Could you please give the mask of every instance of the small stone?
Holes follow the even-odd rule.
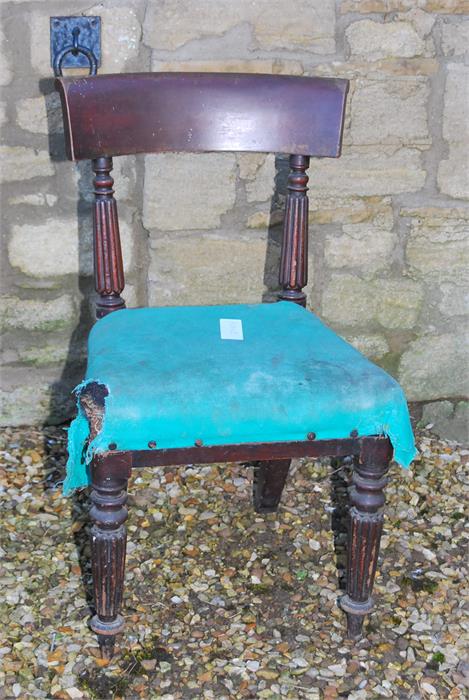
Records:
[[[334,675],[339,676],[344,676],[346,672],[347,665],[345,659],[341,662],[343,663],[330,665],[329,664],[328,668]]]
[[[273,680],[278,678],[279,677],[279,673],[275,671],[274,671],[262,669],[258,670],[256,675],[261,678],[267,680]]]
[[[255,672],[259,670],[260,665],[259,661],[253,660],[249,660],[248,662],[247,660],[246,666],[249,670]]]
[[[302,657],[295,657],[292,659],[292,663],[296,665],[295,666],[303,668],[309,668],[310,664],[307,661],[307,660]]]
[[[431,630],[431,626],[427,623],[420,621],[419,621],[412,626],[412,630],[417,632],[428,631],[426,630]]]
[[[438,694],[436,689],[431,683],[427,682],[421,682],[420,686],[422,690],[429,694],[437,696]]]
[[[66,689],[66,693],[70,696],[69,697],[73,699],[78,698],[82,698],[83,694],[78,688],[74,687],[71,687]]]

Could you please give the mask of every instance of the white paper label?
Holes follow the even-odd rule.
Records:
[[[220,319],[220,335],[222,340],[244,340],[242,322],[240,319]]]

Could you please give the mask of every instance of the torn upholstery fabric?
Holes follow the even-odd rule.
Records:
[[[110,443],[118,450],[147,450],[151,442],[158,448],[192,447],[198,439],[206,446],[228,444],[287,441],[304,441],[308,433],[314,432],[317,440],[347,438],[353,430],[361,436],[386,434],[392,442],[395,460],[406,468],[416,453],[405,396],[398,383],[325,325],[311,312],[293,303],[281,302],[268,304],[190,307],[166,307],[119,310],[97,321],[90,334],[86,380],[76,388],[78,413],[69,430],[67,475],[64,492],[89,483],[89,465],[93,454],[108,451]],[[90,435],[89,406],[83,397],[89,387],[101,388],[98,399],[98,422],[94,421]],[[220,319],[239,321],[243,339],[222,339]]]

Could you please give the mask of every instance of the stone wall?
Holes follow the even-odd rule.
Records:
[[[310,185],[311,205],[309,302],[322,318],[401,381],[410,400],[423,405],[423,420],[448,437],[463,437],[467,363],[463,334],[467,272],[469,203],[469,68],[463,55],[469,44],[469,6],[466,0],[201,0],[113,0],[101,3],[14,0],[1,3],[3,48],[0,61],[2,140],[2,305],[4,312],[2,357],[3,423],[15,424],[62,420],[71,412],[70,390],[82,374],[85,355],[84,336],[92,321],[88,293],[92,290],[90,232],[91,175],[89,165],[65,162],[60,109],[53,89],[49,59],[49,15],[96,14],[102,16],[104,57],[100,72],[197,70],[236,71],[348,77],[351,83],[342,159],[312,161]],[[128,282],[125,296],[129,305],[246,302],[272,299],[275,291],[286,171],[286,158],[251,154],[168,155],[115,159],[115,174]]]

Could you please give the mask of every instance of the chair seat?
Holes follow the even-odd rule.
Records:
[[[168,307],[119,310],[95,323],[89,338],[89,356],[86,383],[94,381],[104,384],[108,391],[102,430],[93,443],[94,450],[105,451],[112,442],[121,450],[146,450],[152,441],[160,448],[192,447],[198,441],[210,445],[306,440],[308,433],[314,432],[317,440],[349,437],[352,430],[361,435],[387,434],[393,442],[396,460],[407,466],[415,452],[406,401],[398,383],[321,322],[313,313],[293,303],[281,302],[268,304],[192,307]],[[221,339],[219,319],[240,319],[244,340]]]

